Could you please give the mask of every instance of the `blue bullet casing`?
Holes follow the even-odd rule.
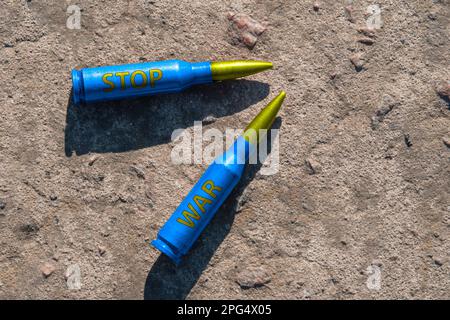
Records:
[[[128,64],[115,66],[107,66],[92,68],[86,68],[79,70],[72,70],[73,93],[73,102],[77,105],[81,103],[89,103],[138,97],[161,93],[169,93],[181,91],[195,84],[212,83],[211,62],[196,62],[192,63],[179,60],[163,61]]]
[[[234,188],[240,179],[244,170],[245,164],[248,159],[250,153],[253,151],[252,144],[240,136],[228,150],[222,155],[217,158],[207,169],[202,176],[169,219],[160,230],[156,239],[151,244],[156,248],[168,256],[178,265],[183,257],[190,249],[201,233],[211,220],[219,208]]]

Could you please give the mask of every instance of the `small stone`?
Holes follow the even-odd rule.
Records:
[[[134,173],[138,178],[145,179],[145,172],[141,169],[135,166],[130,166],[130,172]]]
[[[98,247],[98,251],[101,257],[102,256],[106,253],[106,247],[102,245],[101,245],[99,246]]]
[[[450,81],[442,81],[438,86],[436,89],[437,94],[443,99],[450,99]]]
[[[444,260],[440,257],[437,257],[433,256],[432,259],[433,259],[433,263],[437,266],[440,267],[444,264]]]
[[[307,211],[312,212],[313,210],[313,209],[308,203],[304,202],[302,204],[302,208]]]
[[[51,201],[55,201],[59,198],[55,195],[51,195],[50,198]]]
[[[411,138],[409,134],[404,134],[404,139],[405,143],[408,148],[412,147],[413,144]]]
[[[206,125],[211,124],[217,121],[217,118],[211,115],[208,115],[208,116],[204,118],[202,122]]]
[[[367,37],[360,37],[362,38],[358,38],[357,41],[363,44],[370,45],[374,44],[375,42],[375,40],[371,38]]]
[[[237,38],[249,48],[252,49],[255,45],[257,41],[259,36],[266,30],[266,26],[253,19],[247,15],[242,13],[227,13],[228,20],[232,22],[230,30]]]
[[[434,262],[437,266],[442,266],[443,264],[441,260],[437,259],[435,259]]]
[[[104,237],[108,237],[110,236],[110,232],[109,229],[107,229],[100,232],[100,234]]]
[[[89,157],[88,161],[88,165],[91,166],[101,157],[98,155],[91,155],[93,156]]]
[[[371,38],[375,37],[376,33],[375,35],[376,30],[372,28],[366,27],[361,27],[357,29],[358,32],[366,36]]]
[[[313,5],[314,12],[315,10],[316,12],[320,10],[320,4],[317,2],[316,1]]]
[[[252,48],[254,47],[257,41],[257,37],[252,34],[248,32],[243,32],[242,35],[242,41],[247,47]]]
[[[437,20],[437,13],[433,12],[431,12],[428,14],[428,18],[433,21]]]
[[[443,137],[443,142],[449,149],[450,147],[450,137]]]
[[[352,5],[349,5],[344,8],[347,18],[348,21],[352,23],[355,23],[355,19],[353,15],[354,10]]]
[[[305,162],[307,172],[311,175],[318,173],[322,171],[322,168],[320,163],[313,159],[306,159]]]
[[[246,188],[238,199],[235,210],[236,212],[237,213],[241,212],[247,202],[248,202],[249,198],[247,189]]]
[[[399,104],[392,96],[388,95],[384,95],[382,99],[382,101],[380,105],[376,111],[375,115],[371,118],[372,122],[372,129],[377,129],[380,123],[384,121],[385,117]]]
[[[55,271],[55,267],[52,264],[48,263],[44,263],[46,264],[42,265],[40,269],[45,278],[47,278]]]
[[[253,268],[251,269],[247,269],[240,272],[237,277],[236,281],[240,286],[243,289],[257,288],[263,286],[271,281],[271,277],[264,269],[260,268]]]
[[[28,224],[24,224],[19,228],[21,232],[22,232],[27,235],[31,235],[36,234],[39,230],[40,229],[38,225],[34,223],[30,223]]]
[[[6,203],[4,201],[0,200],[0,210],[4,210],[6,207]]]
[[[376,115],[379,117],[384,117],[395,107],[399,104],[392,96],[388,95],[384,95],[382,99],[381,104],[379,108],[376,112]]]
[[[357,53],[355,54],[353,54],[350,58],[351,63],[353,64],[357,72],[359,72],[363,70],[364,63],[363,62],[361,58],[362,58],[362,55]]]

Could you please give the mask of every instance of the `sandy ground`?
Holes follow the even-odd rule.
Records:
[[[158,1],[36,1],[2,0],[0,8],[0,298],[53,298],[124,299],[163,298],[220,299],[279,298],[283,299],[450,298],[450,171],[450,106],[445,87],[450,79],[449,59],[450,5],[449,0],[354,0],[352,10],[345,10],[351,1],[320,0],[316,9],[313,1]],[[179,128],[191,129],[195,120],[212,119],[204,128],[241,128],[283,88],[288,96],[276,124],[280,130],[280,172],[271,176],[260,175],[259,166],[248,167],[244,179],[210,225],[180,268],[176,268],[148,244],[204,170],[204,165],[174,165],[170,160],[172,130]],[[191,61],[239,59],[272,60],[275,69],[243,80],[193,88],[183,93],[76,108],[70,102],[72,68],[176,58]],[[252,49],[241,43],[227,13],[244,13],[267,27]],[[382,28],[368,36],[358,31],[367,22],[366,7],[377,3],[381,7]],[[81,9],[81,29],[73,30],[66,27],[68,5],[77,3]],[[74,279],[79,269],[81,289]]]

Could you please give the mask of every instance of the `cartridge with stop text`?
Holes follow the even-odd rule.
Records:
[[[168,60],[166,61],[147,62],[112,66],[106,66],[76,70],[72,70],[73,100],[75,105],[104,101],[124,99],[164,93],[179,92],[193,85],[210,83],[217,81],[240,78],[272,68],[272,63],[263,61],[243,60],[208,62],[187,62],[179,60]]]
[[[245,165],[248,161],[250,154],[255,151],[261,136],[261,132],[270,129],[283,102],[286,94],[282,91],[279,95],[268,104],[253,120],[247,127],[242,135],[238,137],[227,151],[214,160],[168,220],[160,230],[155,241],[150,244],[171,258],[176,264],[180,263],[182,257],[186,254],[241,178]]]

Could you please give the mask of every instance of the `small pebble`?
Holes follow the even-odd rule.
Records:
[[[439,257],[433,257],[433,261],[436,266],[441,267],[444,263],[443,259]]]
[[[406,145],[408,148],[412,147],[413,144],[411,138],[409,134],[405,134],[404,136],[404,140]]]
[[[313,209],[308,203],[303,202],[302,204],[302,208],[305,209],[305,210],[310,212],[314,210]]]
[[[438,86],[436,90],[437,93],[441,98],[446,99],[450,99],[450,81],[442,81]]]
[[[19,230],[27,235],[31,235],[37,233],[40,229],[38,225],[34,223],[30,223],[28,224],[24,224],[20,226]]]
[[[109,230],[105,230],[100,232],[103,237],[109,237],[110,235],[110,234]]]
[[[252,269],[248,269],[244,270],[238,274],[236,281],[240,286],[243,289],[257,288],[263,286],[271,281],[271,277],[269,275],[264,269],[260,268],[256,268]]]
[[[0,200],[0,210],[2,210],[6,208],[6,203]]]
[[[371,38],[375,37],[375,29],[366,27],[362,27],[357,29],[358,32],[366,36]]]
[[[321,167],[320,163],[313,159],[306,159],[305,162],[306,168],[308,173],[311,175],[318,173],[322,171],[322,167]]]
[[[314,12],[315,10],[316,12],[320,10],[320,4],[317,2],[316,1],[313,5]]]
[[[358,38],[357,41],[363,44],[370,45],[374,44],[375,42],[375,40],[371,38],[367,37],[360,37],[362,38]]]
[[[102,245],[101,245],[99,246],[98,247],[98,251],[101,257],[102,256],[106,253],[106,247]]]
[[[353,64],[357,72],[363,71],[362,70],[364,65],[362,59],[360,58],[362,58],[361,54],[356,54],[358,53],[354,54],[350,57],[350,60],[352,64]]]
[[[257,37],[252,34],[248,32],[243,32],[242,35],[242,41],[247,47],[252,48],[254,47],[257,41]]]
[[[450,147],[450,137],[443,137],[443,142],[449,149]]]
[[[98,155],[91,155],[93,156],[89,157],[88,161],[88,165],[91,166],[101,157]]]
[[[237,34],[237,38],[243,43],[250,49],[254,47],[259,37],[267,28],[262,24],[245,14],[241,13],[227,13],[228,20],[232,22],[232,28],[234,29],[234,33]]]
[[[130,166],[130,171],[135,174],[138,178],[145,179],[145,174],[143,170],[135,166]]]
[[[45,264],[41,266],[40,270],[44,276],[46,278],[50,276],[55,270],[55,268],[52,264],[48,263],[45,263]]]
[[[353,12],[354,10],[352,5],[349,5],[344,8],[346,13],[347,19],[349,22],[354,23],[355,23],[355,18],[353,16]]]
[[[375,114],[376,115],[371,118],[372,124],[372,129],[377,129],[380,123],[384,121],[385,118],[393,109],[395,107],[399,104],[392,96],[388,95],[384,95],[382,99],[381,105],[380,105]]]
[[[437,20],[437,14],[434,12],[432,12],[428,14],[428,18],[433,21]]]
[[[241,212],[245,205],[248,201],[249,200],[249,196],[248,193],[249,193],[248,189],[245,189],[239,197],[237,202],[235,210],[237,214],[238,213]]]
[[[208,116],[204,118],[202,122],[206,125],[211,124],[217,121],[217,118],[213,117],[215,116],[209,115]]]

